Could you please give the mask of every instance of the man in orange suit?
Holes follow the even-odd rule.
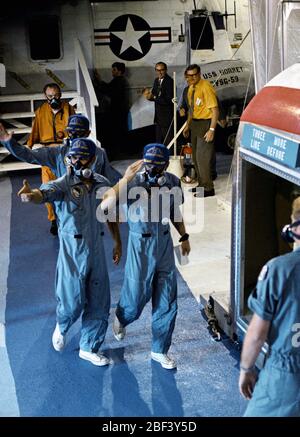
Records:
[[[45,146],[54,146],[62,143],[67,134],[66,128],[68,124],[69,116],[75,113],[74,109],[69,103],[61,101],[61,91],[59,86],[55,83],[50,83],[45,85],[43,91],[47,101],[40,106],[35,112],[35,117],[32,128],[32,131],[27,142],[28,147],[32,148],[34,144],[41,144]],[[51,223],[50,231],[53,235],[57,235],[57,227],[55,214],[53,208],[50,204],[46,204],[48,212],[48,219]],[[42,166],[42,182],[46,183],[57,178],[56,177],[47,166]]]

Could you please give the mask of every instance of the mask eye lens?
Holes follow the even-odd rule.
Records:
[[[145,168],[148,174],[152,176],[155,176],[157,173],[157,169],[153,166],[149,165],[148,164]]]

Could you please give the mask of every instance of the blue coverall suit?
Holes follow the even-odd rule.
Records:
[[[22,161],[25,162],[49,167],[58,178],[66,174],[66,156],[68,155],[70,148],[68,138],[63,145],[48,147],[43,147],[33,150],[20,144],[13,138],[9,141],[2,141],[2,143],[13,156]],[[95,172],[104,176],[114,185],[121,178],[121,174],[112,167],[109,162],[106,153],[104,149],[97,147],[95,155],[95,162],[91,165],[91,169]]]
[[[97,352],[104,339],[108,323],[110,304],[110,288],[102,236],[102,227],[96,217],[96,209],[100,202],[96,197],[96,191],[102,187],[107,187],[111,185],[108,180],[98,174],[94,174],[93,183],[89,191],[82,181],[77,176],[66,175],[56,180],[42,185],[40,189],[43,194],[43,202],[53,202],[59,223],[59,238],[60,242],[56,273],[57,320],[61,334],[65,335],[70,327],[82,313],[82,324],[80,344],[80,350],[91,352]]]
[[[170,346],[177,313],[177,284],[173,246],[169,223],[164,224],[160,208],[158,222],[132,221],[130,215],[130,206],[135,200],[127,200],[129,233],[125,274],[118,305],[116,310],[116,314],[123,327],[138,319],[146,303],[152,298],[152,351],[158,353],[167,353]],[[180,187],[180,180],[172,174],[166,173],[166,188]],[[128,185],[128,190],[134,187],[147,187],[146,183],[138,181],[138,176]],[[170,196],[171,213],[167,211],[170,217],[174,208],[174,197]],[[148,203],[149,218],[151,216],[150,197]],[[141,218],[144,212],[140,209],[139,214]]]
[[[278,417],[288,416],[299,417],[300,413],[300,248],[292,252],[273,259],[265,265],[259,277],[256,288],[250,296],[248,302],[249,308],[261,318],[271,322],[268,338],[269,351],[264,368],[260,372],[258,381],[255,386],[253,396],[246,409],[245,416]]]

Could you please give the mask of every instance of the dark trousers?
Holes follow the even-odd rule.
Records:
[[[192,156],[199,185],[204,187],[204,191],[209,191],[213,189],[214,185],[212,179],[212,167],[215,155],[214,142],[206,142],[203,138],[205,134],[209,129],[211,120],[199,119],[201,120],[192,120],[191,127]]]
[[[128,124],[128,114],[122,113],[116,114],[109,113],[105,114],[96,114],[96,118],[97,136],[101,143],[101,144],[106,150],[109,160],[120,159],[120,154],[128,151],[127,148]]]
[[[173,129],[173,125],[172,121],[171,121],[169,126],[162,126],[158,124],[156,124],[156,142],[163,144],[167,146],[173,138],[174,134]]]

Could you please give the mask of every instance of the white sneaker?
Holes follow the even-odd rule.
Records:
[[[62,335],[60,331],[58,323],[57,323],[54,331],[52,337],[52,343],[55,350],[59,352],[62,351],[65,345],[65,336]]]
[[[79,357],[85,360],[89,361],[93,364],[97,366],[105,366],[109,364],[110,363],[109,359],[100,352],[99,351],[96,353],[84,351],[80,349],[79,353]]]
[[[170,358],[167,354],[157,353],[151,351],[151,358],[155,361],[159,362],[163,368],[168,369],[173,369],[177,367],[176,362],[174,359]]]
[[[112,328],[113,330],[114,337],[115,337],[117,341],[119,341],[123,340],[126,334],[126,329],[120,322],[117,316],[115,314],[115,319],[114,319]]]

